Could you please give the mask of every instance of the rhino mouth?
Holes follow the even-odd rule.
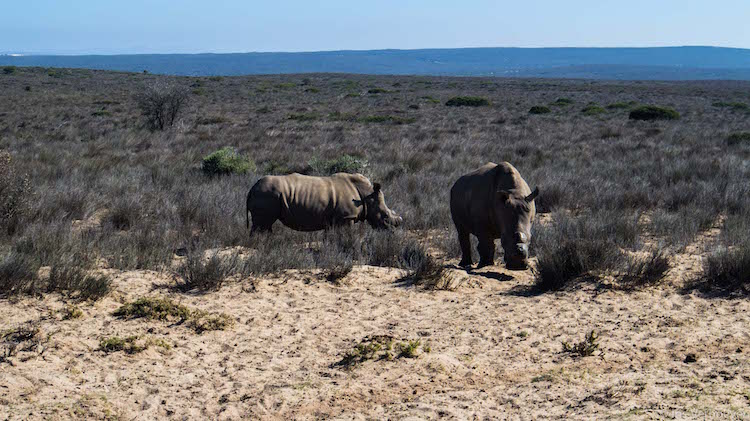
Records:
[[[528,263],[527,259],[522,256],[515,256],[505,260],[506,268],[510,270],[524,270],[528,269]]]

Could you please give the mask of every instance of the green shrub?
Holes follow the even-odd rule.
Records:
[[[202,169],[205,174],[210,175],[243,174],[255,169],[254,163],[246,158],[240,155],[232,147],[225,147],[203,158],[202,165]]]
[[[309,163],[310,167],[312,168],[314,173],[322,175],[329,175],[337,173],[360,173],[369,165],[366,159],[357,157],[350,155],[343,155],[340,157],[329,160],[321,160],[314,157]]]
[[[447,106],[468,106],[473,107],[486,106],[490,106],[490,101],[485,98],[480,97],[464,96],[450,98],[445,104]]]
[[[91,113],[92,116],[97,117],[101,117],[110,116],[112,115],[110,111],[104,110],[99,110]]]
[[[746,143],[750,144],[750,132],[737,132],[730,134],[727,138],[727,143],[730,145],[735,145],[739,144]]]
[[[313,121],[318,119],[320,117],[316,114],[312,113],[302,113],[298,114],[290,114],[288,117],[289,120],[300,121]]]
[[[629,117],[632,120],[642,120],[646,121],[657,120],[676,120],[680,118],[679,113],[671,108],[648,105],[639,107],[631,111]]]
[[[563,107],[574,103],[573,99],[567,98],[558,98],[558,99],[550,104],[550,105],[555,106],[563,106]]]
[[[530,114],[546,114],[551,112],[551,108],[544,106],[534,106],[530,108],[529,113]]]
[[[605,109],[597,105],[589,105],[584,108],[580,111],[585,115],[590,116],[600,115],[598,114],[606,113]]]
[[[735,111],[750,111],[750,106],[747,104],[740,102],[714,102],[712,105],[715,107],[730,108]]]
[[[411,340],[404,343],[399,344],[399,357],[410,358],[417,358],[418,354],[417,352],[419,347],[421,343],[420,340]]]
[[[409,124],[414,122],[417,120],[414,118],[407,118],[395,116],[387,115],[381,115],[377,116],[367,116],[360,119],[359,121],[363,123],[381,123],[404,124]]]
[[[377,94],[387,93],[391,92],[387,90],[382,88],[371,88],[373,89],[369,89],[368,92],[370,94]]]
[[[573,345],[565,341],[562,342],[563,353],[569,353],[577,355],[575,356],[585,357],[593,355],[599,348],[598,340],[599,336],[594,330],[587,334],[585,339],[580,342]]]
[[[631,102],[618,102],[609,104],[606,108],[611,110],[618,109],[628,109],[633,107],[633,106],[637,105],[637,102],[633,101],[629,101]]]
[[[200,310],[193,310],[183,305],[179,304],[168,298],[148,297],[143,297],[133,302],[124,304],[117,310],[113,314],[118,317],[126,319],[142,318],[176,322],[181,323],[186,322],[187,326],[198,333],[213,330],[223,330],[229,328],[234,324],[234,320],[228,315],[221,313],[211,313]]]
[[[17,68],[14,66],[7,66],[3,67],[3,73],[7,75],[13,74],[16,72]]]

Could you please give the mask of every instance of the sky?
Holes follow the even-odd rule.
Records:
[[[631,47],[699,45],[750,48],[750,32],[747,28],[750,0],[639,0],[617,1],[548,0],[500,1],[470,0],[382,0],[378,1],[228,0],[23,0],[5,2],[0,8],[0,53],[97,54],[305,51],[485,47]]]

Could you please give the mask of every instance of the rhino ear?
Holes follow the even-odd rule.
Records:
[[[497,197],[499,201],[504,202],[508,201],[510,197],[510,193],[508,191],[504,190],[498,190],[496,193],[496,197]]]
[[[375,194],[381,190],[381,184],[376,182],[376,183],[373,184],[373,190]]]
[[[539,194],[539,190],[538,187],[535,187],[534,191],[527,196],[525,197],[525,201],[529,203],[535,199],[538,195]]]

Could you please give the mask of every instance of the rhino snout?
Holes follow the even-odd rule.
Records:
[[[395,227],[399,227],[403,222],[403,218],[399,216],[395,215],[391,218],[391,225],[393,225]]]

